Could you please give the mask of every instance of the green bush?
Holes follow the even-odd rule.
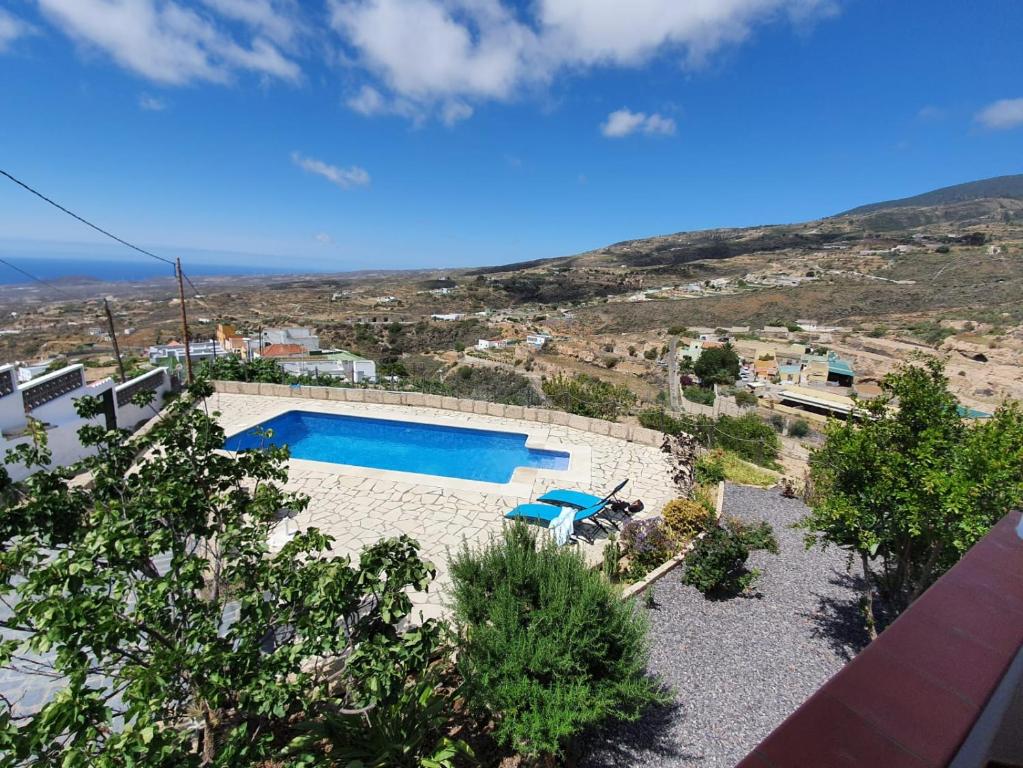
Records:
[[[755,413],[750,412],[738,417],[723,415],[716,421],[710,417],[689,415],[677,418],[660,409],[648,409],[637,415],[641,426],[673,435],[685,433],[695,436],[701,444],[709,448],[721,448],[732,452],[749,462],[773,469],[777,468],[776,460],[780,452],[781,442],[774,428],[760,419]]]
[[[777,468],[776,460],[781,450],[781,442],[774,428],[760,419],[755,413],[747,413],[738,417],[723,415],[718,419],[715,431],[714,446],[730,450],[746,460],[765,467]]]
[[[652,347],[645,350],[643,354],[644,358],[652,361],[657,359],[659,353],[657,349]]]
[[[698,534],[706,530],[712,519],[706,509],[700,502],[688,499],[680,498],[669,501],[662,510],[662,518],[665,526],[670,535],[678,541],[688,541],[692,539]]]
[[[385,701],[364,714],[327,713],[320,719],[298,724],[296,728],[302,733],[289,744],[286,754],[298,756],[300,765],[305,760],[312,760],[314,765],[371,768],[450,768],[467,763],[472,764],[474,754],[465,742],[445,735],[451,724],[451,701],[444,696],[435,670],[426,670],[419,679],[410,681],[393,700]]]
[[[529,757],[560,754],[568,740],[585,729],[611,719],[636,720],[647,705],[665,700],[655,680],[644,675],[647,657],[646,621],[599,572],[589,569],[580,553],[548,542],[538,546],[536,533],[523,524],[505,527],[502,536],[478,551],[464,546],[450,561],[454,615],[462,642],[457,664],[463,676],[467,704],[474,713],[493,718],[495,739]]]
[[[732,533],[739,538],[750,551],[764,550],[774,554],[779,554],[779,544],[773,528],[768,522],[749,523],[734,517],[727,517],[724,521],[724,526]]]
[[[698,456],[696,464],[696,479],[697,483],[704,484],[711,483],[715,484],[726,480],[726,470],[723,456],[720,451],[714,451]]]
[[[809,423],[804,419],[798,418],[789,424],[788,433],[790,436],[798,438],[806,437],[810,433],[811,429]]]
[[[683,396],[689,401],[709,406],[713,406],[715,399],[715,392],[711,389],[705,388],[698,386],[688,386],[683,389]]]
[[[629,560],[628,574],[631,579],[638,580],[673,556],[678,548],[676,541],[660,518],[649,518],[641,520],[630,520],[622,527],[621,538],[623,553]]]
[[[784,431],[786,423],[784,417],[776,413],[769,416],[768,422],[776,431],[780,433]]]
[[[728,597],[737,595],[752,586],[758,574],[745,568],[749,550],[740,537],[722,527],[715,526],[700,540],[686,558],[682,581],[709,597]]]
[[[455,370],[454,375],[449,375],[444,383],[452,396],[515,405],[529,406],[541,404],[542,399],[530,380],[524,376],[512,371],[496,368],[469,366],[461,366]]]
[[[741,390],[734,392],[735,403],[741,407],[755,407],[758,403],[758,398],[754,393],[746,391]]]
[[[636,403],[636,395],[625,385],[616,385],[582,373],[571,378],[560,374],[552,379],[544,379],[542,385],[543,391],[553,407],[567,412],[584,416],[614,421]]]

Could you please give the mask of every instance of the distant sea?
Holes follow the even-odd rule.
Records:
[[[173,267],[154,260],[126,261],[114,260],[17,257],[5,254],[0,254],[7,261],[40,279],[57,282],[87,279],[102,281],[137,281],[164,277],[171,278],[174,274]],[[277,275],[297,272],[294,265],[284,268],[238,264],[206,264],[183,258],[184,271],[190,276],[245,275]],[[0,264],[0,285],[10,285],[34,282],[4,264]]]

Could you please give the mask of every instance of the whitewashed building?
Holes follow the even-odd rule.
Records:
[[[159,368],[116,386],[110,378],[90,384],[85,381],[84,366],[77,364],[40,376],[19,386],[13,365],[0,365],[0,457],[5,456],[8,450],[31,440],[28,430],[30,418],[43,425],[47,438],[47,446],[51,454],[51,466],[67,466],[94,453],[94,449],[83,446],[78,437],[78,430],[87,424],[132,429],[156,415],[163,403],[164,395],[173,388],[167,370]],[[104,404],[104,412],[91,419],[80,418],[74,403],[83,396],[101,397]],[[151,405],[141,409],[130,400],[140,390],[152,391],[154,395]],[[14,481],[22,480],[30,474],[29,469],[19,464],[5,466]]]

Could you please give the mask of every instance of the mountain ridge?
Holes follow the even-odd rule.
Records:
[[[942,187],[912,196],[862,205],[834,215],[830,218],[862,215],[895,208],[918,207],[930,207],[944,205],[950,205],[984,199],[1010,199],[1023,200],[1023,174],[1013,174],[994,177]]]

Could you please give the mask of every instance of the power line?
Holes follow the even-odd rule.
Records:
[[[138,252],[172,266],[176,265],[173,261],[157,255],[141,248],[117,236],[81,217],[28,185],[4,170],[0,169],[0,174],[6,177],[26,190],[53,206],[100,233]]]

